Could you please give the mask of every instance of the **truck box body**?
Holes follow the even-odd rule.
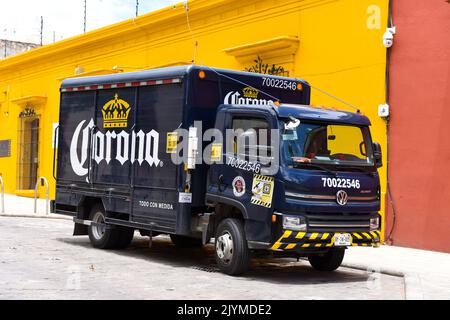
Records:
[[[179,128],[189,129],[196,121],[202,121],[202,132],[215,126],[217,109],[221,104],[266,105],[280,101],[291,104],[310,104],[310,87],[305,81],[237,72],[192,66],[187,66],[95,77],[69,79],[62,82],[58,146],[56,211],[83,219],[83,213],[80,204],[90,198],[100,198],[106,211],[124,215],[122,219],[133,223],[141,228],[161,232],[188,235],[191,231],[191,213],[204,208],[207,183],[207,164],[199,165],[193,173],[191,191],[193,201],[179,201],[184,191],[185,166],[172,164],[168,135]]]

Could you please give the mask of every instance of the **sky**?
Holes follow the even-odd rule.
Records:
[[[83,33],[84,25],[84,0],[0,0],[0,39],[5,39],[25,42],[40,43],[40,34],[41,16],[43,16],[44,23],[43,42],[47,44],[79,34]],[[136,0],[87,0],[87,31],[93,30],[110,24],[134,17],[136,13]],[[185,1],[181,0],[139,0],[139,14],[143,14],[178,3]]]

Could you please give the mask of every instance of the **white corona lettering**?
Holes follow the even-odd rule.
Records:
[[[140,166],[144,161],[144,152],[145,140],[145,136],[144,132],[141,130],[136,134],[133,130],[132,134],[132,138],[131,157],[131,163],[134,163],[136,159],[136,142],[137,138],[139,140],[137,160]]]
[[[145,161],[151,166],[159,166],[160,162],[159,157],[158,159],[159,139],[159,134],[154,130],[153,130],[146,134],[146,144],[145,157]]]
[[[93,135],[92,157],[98,165],[104,160],[108,165],[114,159],[122,165],[129,161],[133,164],[136,160],[141,166],[145,161],[151,166],[159,166],[161,162],[159,158],[159,133],[153,130],[146,134],[141,129],[138,133],[122,131],[118,134],[112,131],[108,131],[105,133],[98,131]],[[87,162],[88,158],[89,134],[94,126],[94,121],[91,119],[87,126],[83,129],[86,123],[86,120],[81,121],[77,126],[71,141],[70,150],[70,160],[73,171],[78,176],[83,177],[88,174]],[[116,153],[113,159],[112,150],[112,146],[116,144]],[[131,146],[131,155],[130,152],[130,144]],[[81,157],[78,156],[81,152]]]
[[[124,131],[121,131],[117,136],[117,149],[116,160],[117,160],[123,165],[128,161],[129,157],[129,134]]]
[[[82,128],[86,121],[84,120],[78,125],[74,133],[73,138],[71,142],[70,153],[70,161],[74,172],[79,176],[86,176],[88,173],[88,169],[83,166],[86,164],[87,156],[89,134],[89,131],[93,128],[94,124],[93,120],[90,121],[88,125],[83,131],[82,135],[81,154],[81,158],[79,158],[77,150],[79,137]]]
[[[247,98],[240,96],[242,95],[238,92],[230,92],[225,96],[224,100],[224,104],[231,105],[274,105],[274,101],[270,100],[262,99]]]
[[[95,149],[94,155],[94,159],[98,165],[104,158],[105,142],[104,135],[102,132],[98,132],[95,134],[94,143],[94,151]]]
[[[111,160],[111,150],[112,140],[115,139],[116,139],[116,134],[117,133],[108,131],[106,134],[106,155],[105,159],[107,164],[109,164]]]

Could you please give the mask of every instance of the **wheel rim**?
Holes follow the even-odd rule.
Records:
[[[233,239],[231,235],[228,231],[226,231],[217,239],[216,244],[216,253],[220,260],[226,264],[229,264],[232,260],[234,248],[233,250]]]
[[[94,238],[98,240],[102,239],[105,233],[106,229],[105,220],[104,216],[102,212],[98,212],[94,215],[93,219],[93,223],[94,221],[95,225],[92,225],[92,231]]]

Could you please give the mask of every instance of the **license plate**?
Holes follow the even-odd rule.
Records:
[[[336,234],[334,237],[334,245],[339,247],[342,246],[351,246],[352,244],[352,236],[349,234]]]

